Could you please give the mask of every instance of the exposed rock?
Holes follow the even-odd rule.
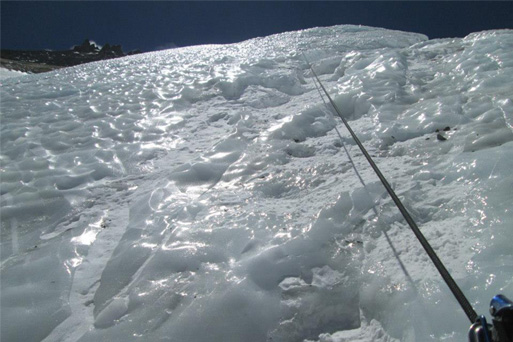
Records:
[[[1,58],[0,59],[0,65],[5,68],[9,70],[18,71],[29,73],[37,73],[48,72],[62,67],[57,66],[40,63],[29,62],[17,61]]]
[[[125,56],[124,52],[123,51],[121,45],[114,45],[112,46],[108,43],[106,43],[99,52],[100,55],[103,56],[117,56],[115,57]]]
[[[437,140],[441,141],[445,141],[448,139],[446,138],[442,135],[439,133],[437,135]]]
[[[91,43],[90,43],[89,39],[85,39],[83,43],[79,46],[74,46],[73,51],[79,52],[82,53],[93,53],[98,51],[99,49],[95,44]]]
[[[6,68],[12,70],[37,73],[49,71],[58,68],[72,66],[102,60],[127,56],[123,51],[121,45],[114,45],[106,44],[101,49],[93,43],[91,43],[89,39],[85,39],[81,45],[74,46],[71,50],[57,51],[49,51],[49,50],[35,51],[1,50],[1,65]],[[128,54],[131,55],[142,52],[139,50],[135,50]]]

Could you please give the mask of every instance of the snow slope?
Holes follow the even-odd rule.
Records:
[[[337,26],[281,34],[230,45],[201,46],[162,51],[3,80],[1,87],[1,341],[10,341],[406,341],[463,341],[470,324],[341,123],[326,109],[301,52],[305,54],[348,120],[479,314],[486,313],[490,298],[499,291],[513,298],[512,224],[513,148],[513,31],[478,32],[462,39],[427,40],[423,35],[365,27]]]
[[[18,71],[6,69],[7,68],[0,67],[0,80],[4,80],[4,79],[26,75],[26,73]]]

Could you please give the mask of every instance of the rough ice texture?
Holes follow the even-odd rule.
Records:
[[[22,76],[27,74],[26,73],[14,70],[6,69],[7,68],[0,67],[0,81],[9,78]]]
[[[230,45],[202,46],[170,50],[1,80],[1,341],[333,341],[464,341],[469,323],[342,125],[324,106],[301,52],[305,54],[342,111],[478,312],[486,313],[488,300],[497,292],[513,295],[512,265],[513,107],[513,31],[478,32],[462,39],[427,40],[423,35],[364,27],[342,26],[286,33]],[[355,173],[347,149],[362,180]]]

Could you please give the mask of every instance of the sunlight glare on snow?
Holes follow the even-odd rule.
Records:
[[[513,213],[510,209],[513,161],[513,33],[509,29],[476,33],[463,38],[428,40],[424,35],[359,26],[339,26],[284,33],[229,45],[207,45],[160,51],[56,70],[49,73],[8,78],[1,81],[0,201],[1,205],[1,341],[157,341],[165,338],[187,342],[218,341],[462,341],[469,323],[346,130],[320,98],[303,52],[338,106],[478,312],[486,313],[489,299],[499,291],[513,297],[511,274]]]

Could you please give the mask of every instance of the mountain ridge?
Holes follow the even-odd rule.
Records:
[[[121,45],[111,45],[107,43],[100,48],[100,47],[93,43],[88,39],[85,39],[81,45],[75,45],[72,49],[55,51],[47,50],[21,50],[1,49],[0,52],[1,57],[0,61],[0,65],[9,70],[36,73],[46,72],[65,67],[69,67],[91,62],[122,57],[135,54],[141,53],[140,49],[125,53],[122,49]]]

